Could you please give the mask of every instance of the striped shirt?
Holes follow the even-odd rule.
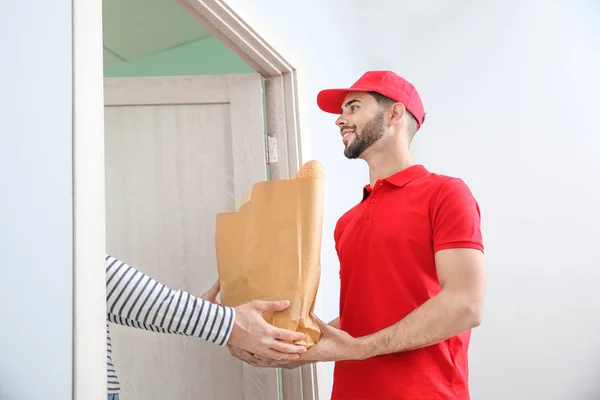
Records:
[[[107,320],[107,371],[108,393],[120,393],[120,385],[112,358],[112,347],[109,326],[109,322],[136,328],[144,329],[160,333],[177,334],[189,336],[195,336],[220,346],[225,346],[229,339],[235,318],[235,309],[212,303],[193,296],[183,291],[175,291],[170,289],[130,266],[107,254],[105,261],[106,266]]]

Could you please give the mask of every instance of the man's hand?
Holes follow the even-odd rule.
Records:
[[[294,369],[314,362],[308,360],[298,361],[278,360],[274,360],[267,357],[252,354],[246,351],[236,349],[229,345],[229,350],[233,356],[255,367],[259,367],[263,368],[268,367],[275,367],[287,369]],[[339,331],[339,317],[330,322],[328,325]],[[315,317],[318,323],[323,323]]]
[[[294,369],[313,362],[310,361],[292,361],[292,362],[283,360],[279,361],[266,358],[260,356],[256,356],[244,350],[238,349],[232,346],[228,346],[230,353],[235,357],[241,360],[254,367],[263,368],[275,368]]]
[[[279,363],[286,363],[287,361],[262,360],[249,352],[241,349],[239,349],[229,345],[228,347],[231,354],[235,357],[241,360],[254,367],[262,368],[271,367],[277,367]]]
[[[300,361],[320,361],[324,362],[329,361],[356,360],[361,360],[365,358],[364,350],[361,342],[347,333],[337,328],[327,324],[314,317],[321,330],[321,339],[310,349],[304,354],[300,356]]]
[[[277,361],[262,357],[254,355],[244,350],[238,349],[232,346],[228,346],[230,353],[235,357],[241,360],[254,367],[261,368],[277,368],[294,369],[307,364],[312,362],[306,361]]]
[[[208,301],[212,303],[217,303],[216,298],[219,293],[220,289],[220,282],[221,281],[217,280],[210,289],[207,290],[200,298],[206,301]]]
[[[279,361],[293,361],[298,360],[300,355],[306,352],[306,347],[295,345],[283,342],[284,341],[294,341],[303,340],[305,336],[303,333],[277,328],[267,323],[264,319],[262,314],[266,312],[276,312],[284,310],[289,306],[289,301],[254,301],[235,308],[236,312],[236,317],[230,338],[227,344],[230,350],[234,348],[248,352],[255,356],[260,356],[264,358]]]

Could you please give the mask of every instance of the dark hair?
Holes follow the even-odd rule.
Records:
[[[396,101],[386,96],[374,91],[371,91],[367,93],[374,97],[380,106],[385,108],[397,102]],[[412,136],[416,132],[418,124],[415,116],[408,110],[406,110],[410,120],[409,125],[409,132]],[[424,123],[425,117],[424,114],[422,123]]]
[[[394,100],[377,92],[371,91],[372,92],[368,92],[368,94],[375,98],[375,99],[380,106],[387,107],[397,102]]]

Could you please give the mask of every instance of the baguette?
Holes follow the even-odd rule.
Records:
[[[296,179],[324,179],[324,169],[321,163],[315,160],[312,160],[305,163],[300,169],[296,175]]]

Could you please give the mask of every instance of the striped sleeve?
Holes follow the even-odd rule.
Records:
[[[226,307],[195,297],[184,291],[178,291],[172,290],[132,267],[107,254],[106,263],[107,319],[113,323],[160,333],[176,334],[199,337],[204,340],[223,346],[228,342],[235,318],[235,308]]]
[[[107,387],[108,393],[119,393],[121,389],[119,381],[112,358],[112,345],[109,326],[107,322]]]

